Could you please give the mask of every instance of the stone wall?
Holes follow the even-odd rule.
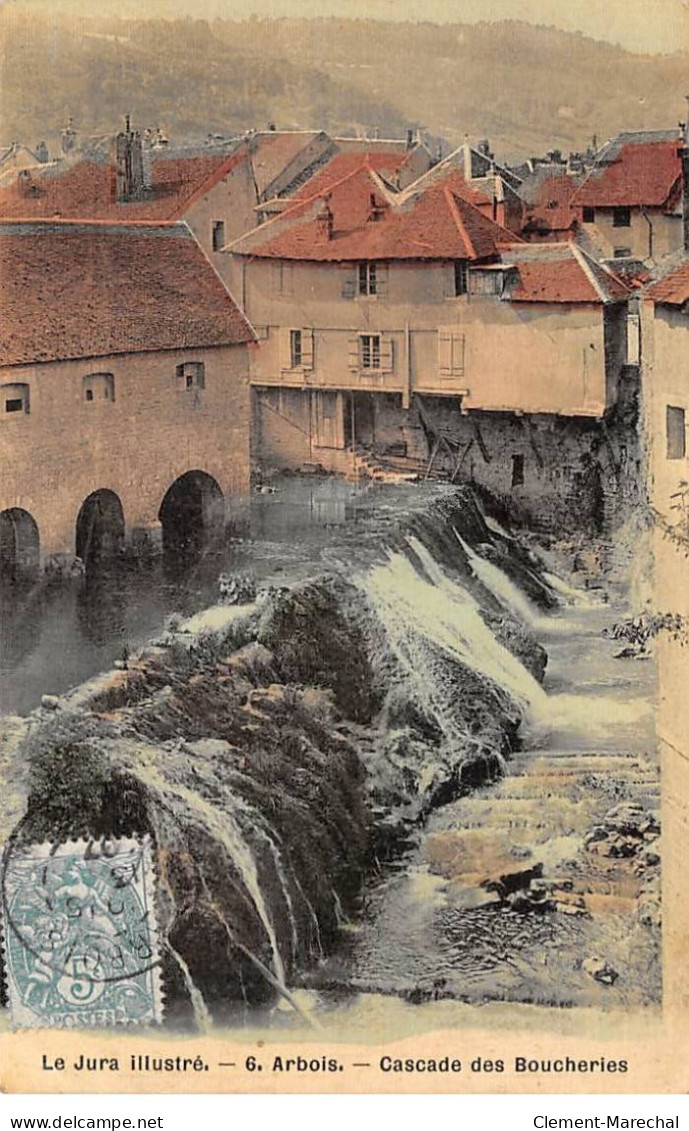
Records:
[[[0,512],[16,507],[29,512],[38,526],[42,558],[55,554],[74,555],[77,516],[86,497],[98,490],[114,491],[122,505],[128,535],[141,528],[156,534],[161,503],[169,487],[179,476],[196,469],[214,477],[226,499],[247,495],[249,488],[249,397],[247,349],[239,347],[134,354],[14,368],[0,373],[0,385],[26,383],[30,396],[30,412],[3,412],[0,418],[3,472],[0,482]],[[96,373],[110,373],[114,379],[114,399],[86,399],[84,378]],[[203,388],[187,385],[177,374],[177,365],[194,360],[205,365]]]

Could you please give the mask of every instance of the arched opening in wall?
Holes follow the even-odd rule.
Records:
[[[224,510],[222,491],[216,480],[208,474],[198,469],[186,473],[177,479],[166,492],[158,514],[162,529],[163,550],[166,557],[187,556],[200,552],[212,533],[221,527]]]
[[[87,570],[91,569],[118,556],[123,549],[125,534],[125,521],[122,505],[116,493],[108,489],[100,489],[89,495],[80,508],[76,526],[76,554],[83,562]]]
[[[40,561],[40,540],[37,524],[29,512],[21,508],[10,508],[0,512],[0,580],[14,582],[32,579],[38,572]]]

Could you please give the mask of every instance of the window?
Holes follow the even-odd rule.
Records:
[[[23,413],[28,414],[30,410],[29,399],[29,385],[21,383],[15,383],[6,385],[2,387],[2,408],[3,414],[16,414]]]
[[[520,486],[524,484],[524,456],[520,454],[512,456],[512,469],[511,486],[514,487]]]
[[[85,376],[82,381],[82,392],[83,400],[89,403],[100,401],[113,402],[115,398],[114,376],[109,373],[96,373]]]
[[[590,224],[595,222],[595,208],[590,206],[583,206],[583,212],[582,219],[584,223]]]
[[[454,264],[454,292],[455,296],[459,296],[467,294],[468,290],[468,266],[466,261],[462,260],[457,260]]]
[[[290,330],[290,368],[298,368],[302,366],[303,357],[302,348],[302,330]]]
[[[506,272],[502,269],[488,269],[474,268],[468,275],[468,284],[470,293],[477,296],[482,295],[502,295],[504,291]]]
[[[360,358],[362,368],[369,369],[379,369],[381,364],[381,344],[380,335],[374,334],[366,334],[360,336]]]
[[[358,275],[358,292],[360,295],[373,296],[377,295],[377,266],[375,262],[359,264]]]
[[[631,257],[632,252],[630,247],[614,247],[614,258],[627,258]]]
[[[197,390],[205,388],[205,367],[203,362],[186,362],[176,365],[176,371],[177,381],[180,388],[188,390]]]
[[[221,220],[212,221],[212,250],[215,252],[221,251],[225,244],[225,222]]]
[[[686,455],[686,430],[685,409],[674,406],[667,406],[666,417],[667,459],[684,459]]]
[[[617,207],[613,208],[613,227],[629,227],[631,223],[631,211],[629,207],[623,206],[625,207]]]

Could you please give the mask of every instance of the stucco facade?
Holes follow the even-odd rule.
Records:
[[[680,480],[689,481],[689,313],[685,307],[665,305],[648,300],[642,304],[641,329],[643,348],[643,398],[648,445],[649,493],[653,506],[666,519],[674,523],[677,515],[671,508]],[[676,416],[670,422],[671,436],[668,427],[668,410],[675,410]],[[683,424],[683,444],[681,438],[677,421]]]
[[[548,413],[600,417],[614,400],[616,375],[626,361],[624,321],[605,315],[602,304],[514,302],[494,295],[454,295],[454,263],[392,263],[378,267],[378,297],[355,296],[356,264],[325,265],[237,259],[231,274],[231,286],[257,332],[261,348],[251,358],[251,384],[269,387],[357,390],[401,394],[407,408],[414,393],[462,396],[464,409]],[[361,365],[359,339],[370,333],[381,335],[382,363],[376,368]],[[302,365],[294,365],[290,352],[290,330],[300,330],[308,345]]]
[[[620,256],[623,251],[632,258],[643,260],[651,259],[656,261],[682,248],[683,226],[681,213],[672,214],[661,208],[650,208],[642,209],[633,207],[629,209],[629,224],[624,226],[615,223],[615,209],[600,207],[594,208],[594,220],[587,223],[583,218],[583,211],[578,208],[578,217],[583,240],[589,239],[602,257],[611,259]]]
[[[624,505],[636,500],[640,471],[635,428],[636,369],[628,366],[626,303],[512,301],[507,282],[503,294],[468,293],[455,296],[455,262],[390,262],[377,265],[377,295],[357,296],[358,264],[293,262],[233,257],[233,282],[259,338],[259,349],[251,353],[250,369],[253,392],[252,453],[259,469],[318,465],[337,473],[353,474],[362,450],[424,473],[432,457],[434,467],[482,486],[505,500],[513,516],[542,525],[601,523],[613,525]],[[498,277],[500,264],[471,268],[468,290]],[[375,366],[367,353],[371,336],[379,339]],[[300,334],[297,357],[293,335]]]

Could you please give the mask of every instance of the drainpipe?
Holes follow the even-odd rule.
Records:
[[[654,238],[654,233],[652,221],[648,215],[646,210],[642,204],[640,207],[640,213],[647,223],[649,228],[648,245],[648,258],[653,259],[653,250],[654,246],[653,242]]]
[[[683,246],[685,253],[689,253],[689,94],[684,96],[687,102],[687,109],[683,126],[681,143],[678,152],[682,165],[682,202],[683,224]]]

